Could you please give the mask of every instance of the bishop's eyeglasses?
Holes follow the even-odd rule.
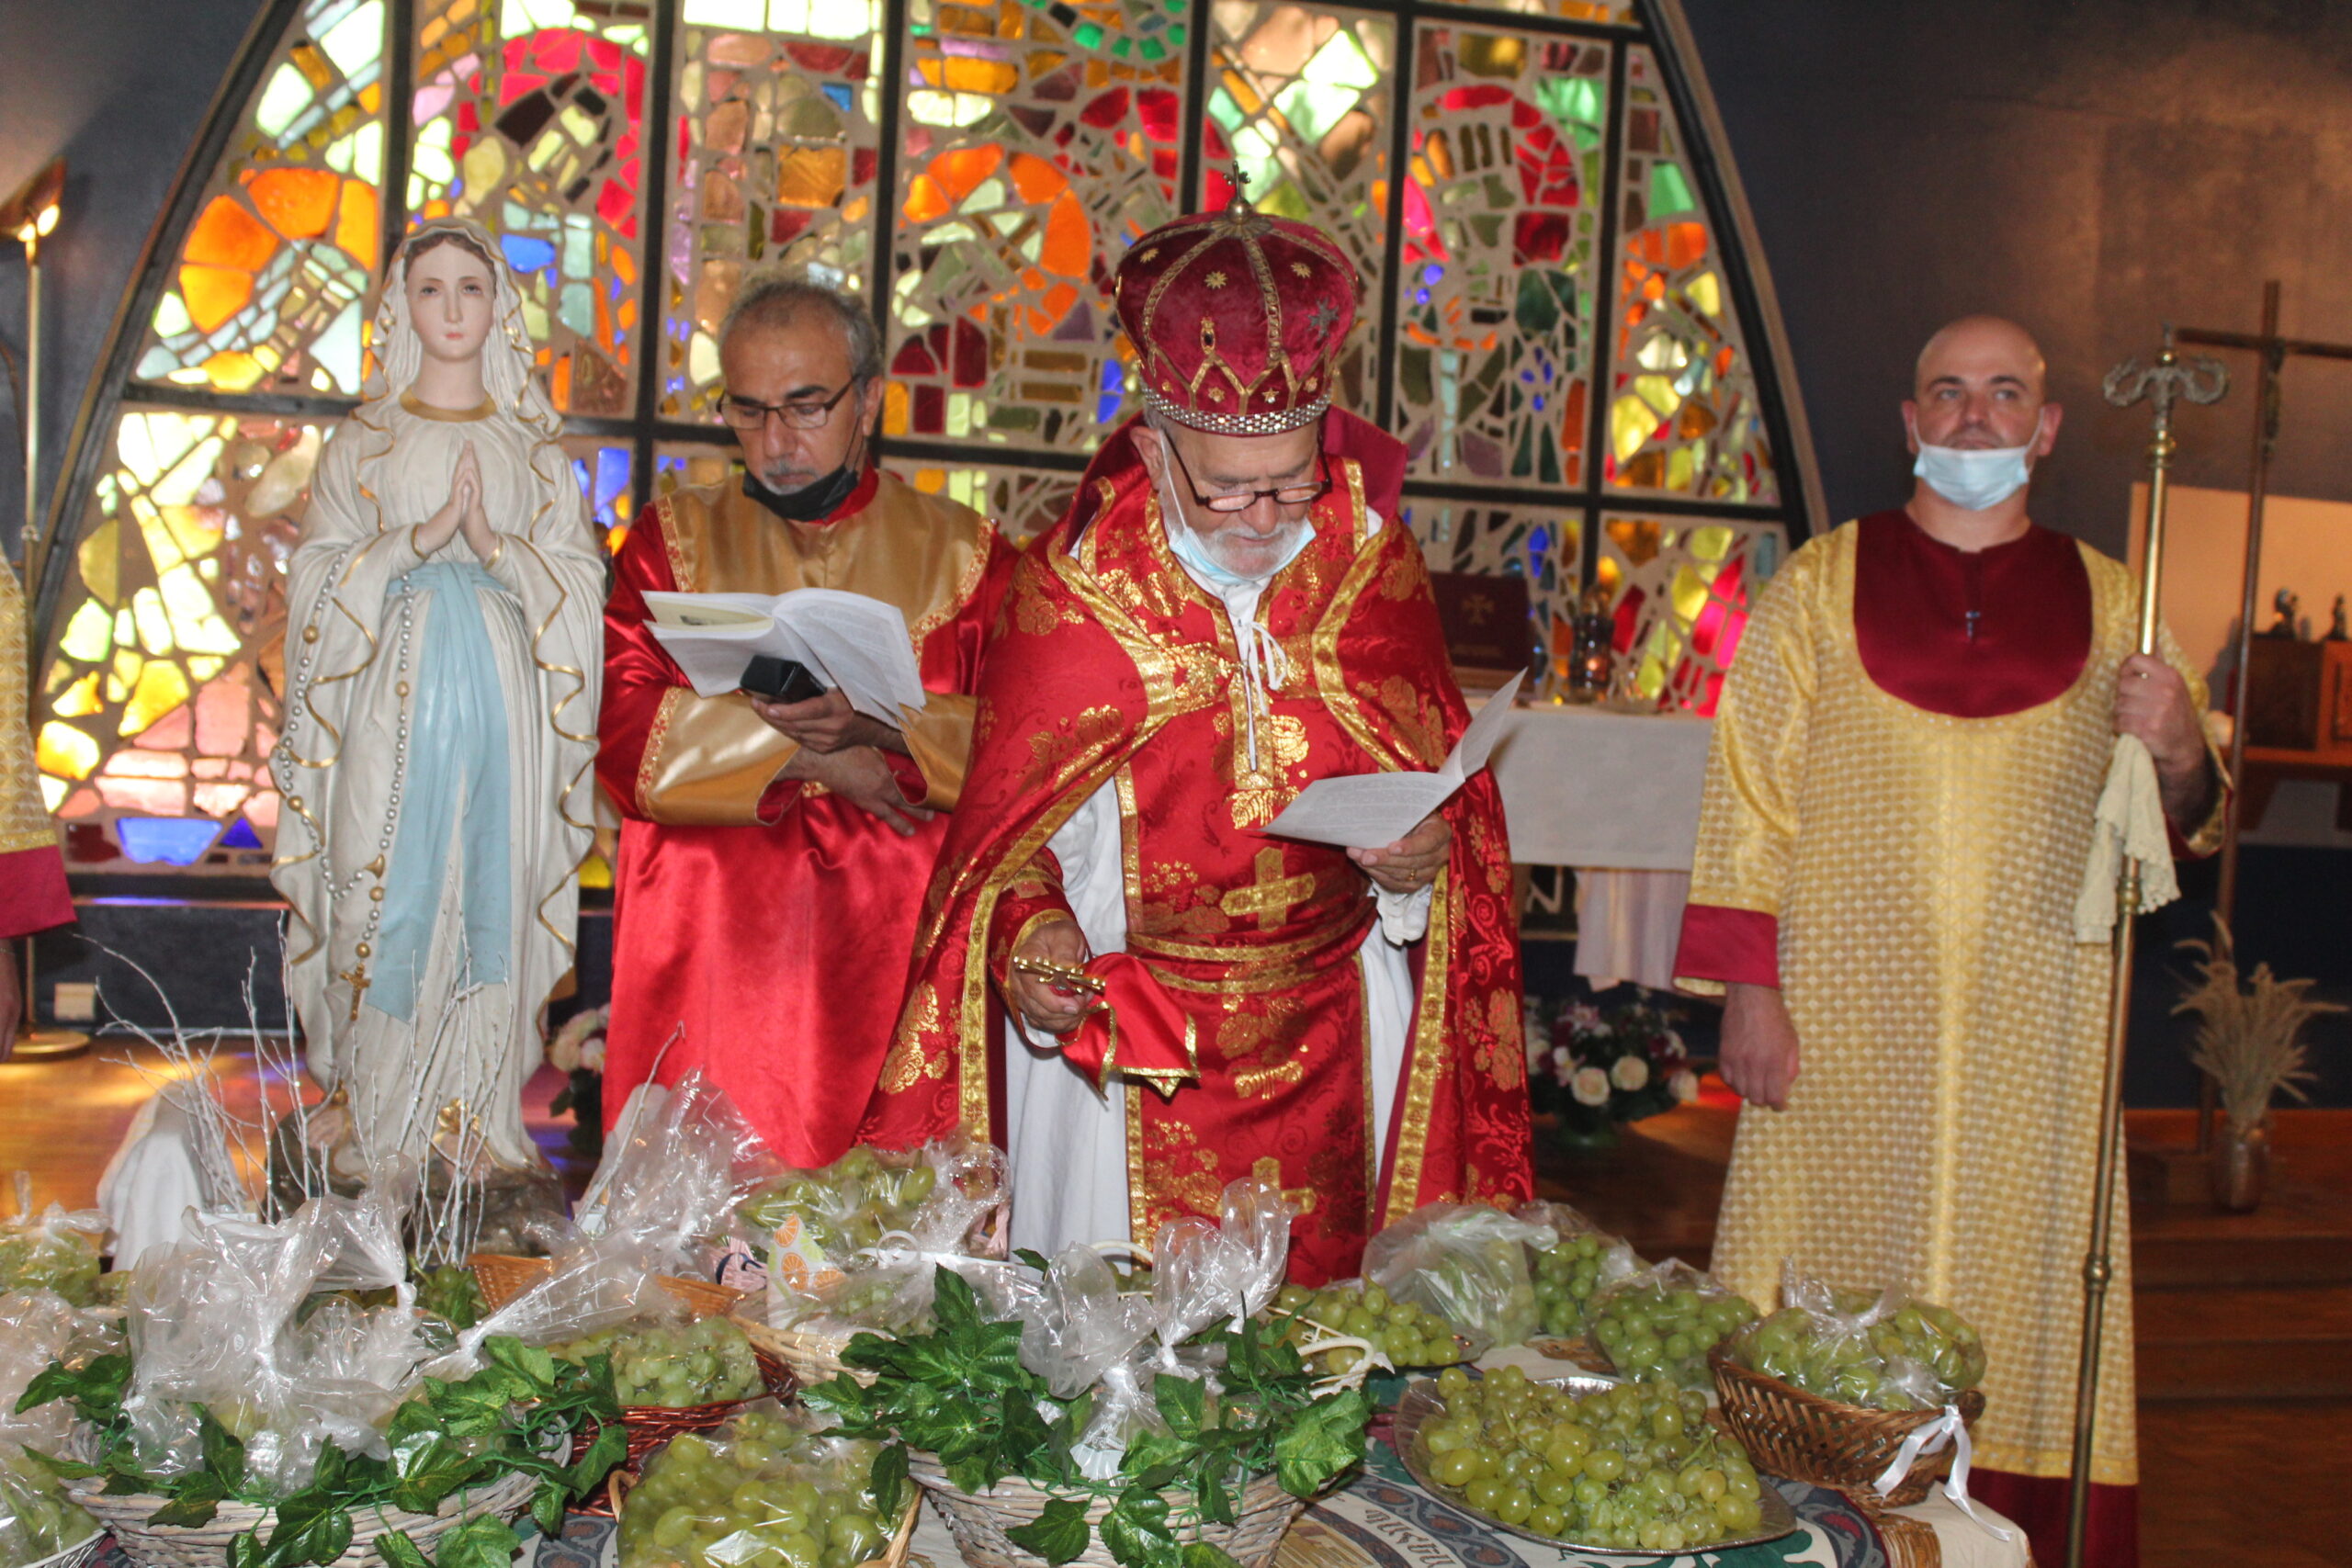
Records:
[[[1333,489],[1325,456],[1318,451],[1317,461],[1317,480],[1310,482],[1300,482],[1265,490],[1243,490],[1232,492],[1203,493],[1173,442],[1163,437],[1163,449],[1172,457],[1196,503],[1212,512],[1227,514],[1243,512],[1262,499],[1272,501],[1278,506],[1293,508],[1310,505],[1322,498]]]
[[[725,423],[735,429],[749,431],[763,428],[770,415],[779,416],[787,426],[798,429],[816,429],[827,423],[835,409],[859,384],[854,377],[831,396],[820,401],[811,398],[777,404],[764,404],[729,392],[720,399],[719,411]]]

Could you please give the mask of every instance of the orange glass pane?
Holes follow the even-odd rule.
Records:
[[[315,168],[288,167],[267,170],[252,175],[245,190],[256,211],[278,233],[289,239],[310,239],[324,234],[334,215],[340,178],[332,171]]]
[[[1081,278],[1087,277],[1091,255],[1091,230],[1083,207],[1073,194],[1066,190],[1056,198],[1049,212],[1039,262],[1046,270],[1066,277]]]
[[[905,208],[905,218],[913,222],[930,222],[944,216],[951,209],[952,205],[937,182],[928,175],[919,175],[910,184]]]
[[[214,197],[192,227],[184,257],[187,262],[235,268],[249,273],[257,272],[277,250],[280,241],[254,216],[232,197],[224,194]]]
[[[997,173],[1003,161],[1003,151],[1000,145],[991,144],[979,147],[955,149],[934,157],[927,168],[944,194],[950,207],[960,204],[985,180]]]
[[[1011,162],[1010,174],[1015,189],[1023,204],[1040,205],[1067,190],[1068,177],[1045,160],[1031,153],[1022,152],[1014,155]]]
[[[335,243],[362,266],[372,266],[379,237],[380,220],[377,192],[372,186],[358,180],[344,181],[335,231]]]
[[[944,85],[951,90],[999,96],[1011,91],[1019,85],[1019,72],[1012,62],[968,56],[948,56],[942,62]]]
[[[192,321],[199,331],[209,334],[231,318],[250,299],[254,279],[250,272],[211,265],[183,265],[179,272],[180,289]]]
[[[814,209],[829,209],[837,204],[845,188],[848,175],[848,151],[840,145],[795,148],[778,160],[777,200],[786,205]]]
[[[1678,270],[1693,265],[1705,257],[1708,248],[1708,231],[1702,223],[1685,221],[1668,225],[1666,231],[1667,265]]]

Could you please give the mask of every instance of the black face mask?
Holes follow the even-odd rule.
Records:
[[[744,494],[786,521],[812,524],[824,518],[849,498],[863,478],[864,464],[862,456],[793,492],[779,492],[767,488],[747,468],[742,485]]]

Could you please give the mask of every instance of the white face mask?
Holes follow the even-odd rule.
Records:
[[[1934,446],[1921,440],[1913,473],[1943,499],[1966,511],[1984,511],[1999,504],[2029,484],[2033,446],[2043,428],[2038,415],[2034,440],[2016,447],[1975,450]]]
[[[1178,503],[1167,468],[1163,467],[1159,480],[1161,504],[1171,554],[1218,589],[1231,589],[1265,581],[1297,557],[1309,542],[1312,529],[1305,520],[1285,525],[1278,535],[1280,558],[1261,573],[1242,573],[1223,562],[1217,546],[1193,529]]]

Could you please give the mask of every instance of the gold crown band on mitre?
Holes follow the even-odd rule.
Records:
[[[1283,434],[1321,420],[1331,405],[1328,393],[1306,405],[1267,412],[1227,414],[1181,406],[1166,399],[1147,383],[1141,389],[1146,409],[1165,419],[1193,429],[1218,434],[1250,435]]]

